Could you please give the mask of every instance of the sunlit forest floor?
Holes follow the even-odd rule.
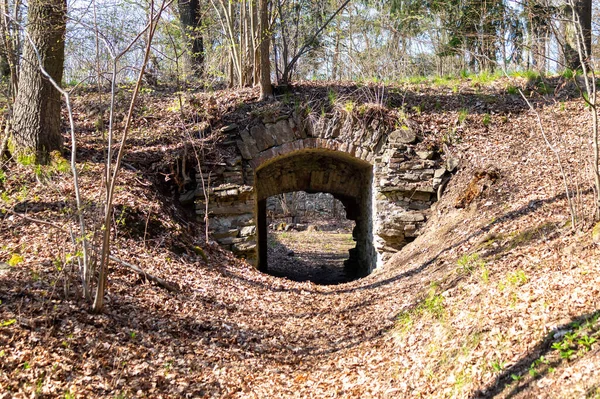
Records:
[[[286,278],[296,281],[310,281],[319,285],[336,284],[351,281],[354,277],[345,270],[344,262],[349,258],[349,250],[356,245],[352,237],[351,231],[342,232],[332,231],[291,231],[287,232],[274,232],[270,234],[268,257],[268,273],[272,275]]]
[[[526,88],[527,82],[497,82],[487,86],[465,82],[457,87],[420,85],[395,89],[402,101],[391,98],[388,106],[400,108],[421,129],[419,135],[442,140],[460,161],[459,169],[433,210],[425,232],[373,275],[340,285],[319,285],[266,275],[203,240],[203,227],[195,222],[193,212],[179,204],[174,176],[169,175],[174,161],[183,151],[182,137],[207,122],[198,113],[209,113],[215,129],[236,119],[258,97],[255,91],[207,93],[187,102],[182,113],[173,94],[155,92],[144,96],[120,179],[114,225],[115,235],[114,255],[180,286],[180,292],[171,292],[150,283],[116,263],[111,266],[106,311],[100,315],[91,315],[81,295],[67,231],[73,224],[73,190],[68,170],[58,164],[44,168],[9,163],[0,184],[4,211],[0,229],[0,369],[0,397],[131,398],[223,397],[236,398],[288,398],[523,397],[574,398],[597,397],[600,393],[600,323],[600,248],[591,238],[592,181],[589,176],[589,116],[583,102],[560,92],[566,85],[543,98],[533,90],[527,92],[541,118],[549,139],[561,156],[580,221],[573,231],[559,169],[538,128],[537,118],[517,95],[506,92],[509,84]],[[104,139],[92,111],[96,97],[90,93],[76,98],[80,166],[85,197],[90,207],[99,206]],[[464,208],[456,207],[477,171],[494,171],[500,176]],[[327,86],[303,87],[311,98],[326,98]]]

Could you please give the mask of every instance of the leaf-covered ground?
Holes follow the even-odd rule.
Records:
[[[349,250],[355,247],[351,231],[344,232],[332,231],[303,231],[269,232],[268,263],[267,273],[272,275],[286,278],[290,280],[302,282],[309,281],[319,285],[337,284],[353,280],[356,276],[345,268],[344,261],[349,258]]]
[[[9,163],[1,180],[3,211],[0,232],[0,362],[0,398],[50,397],[155,398],[203,397],[258,398],[288,397],[293,398],[525,397],[580,398],[600,396],[600,354],[598,313],[600,309],[600,247],[590,239],[592,194],[589,173],[589,116],[582,102],[560,95],[561,85],[556,85],[556,102],[528,92],[539,111],[549,140],[559,151],[580,221],[573,232],[557,161],[539,133],[536,117],[516,95],[506,94],[506,81],[484,88],[466,81],[454,86],[397,88],[389,91],[391,105],[400,109],[418,126],[425,141],[445,142],[452,155],[460,158],[459,169],[433,210],[425,232],[374,274],[356,281],[327,287],[263,274],[205,242],[191,212],[177,204],[176,161],[187,139],[200,145],[199,131],[236,120],[257,96],[251,90],[200,95],[187,102],[182,113],[175,97],[159,92],[144,97],[121,178],[114,221],[115,255],[181,286],[181,293],[172,293],[145,281],[118,264],[112,264],[106,312],[92,316],[79,296],[70,238],[63,230],[72,227],[73,190],[67,170],[58,165],[41,169]],[[90,211],[99,207],[102,182],[103,137],[91,112],[95,96],[82,94],[76,105],[83,192]],[[499,178],[463,209],[455,207],[478,169],[497,171]],[[329,89],[317,85],[303,89],[308,99],[317,98]],[[52,222],[55,227],[34,222],[31,218]]]

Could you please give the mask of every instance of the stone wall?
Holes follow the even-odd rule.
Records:
[[[357,250],[361,251],[360,261],[365,272],[370,272],[418,235],[428,216],[430,206],[437,199],[436,190],[447,172],[435,151],[418,151],[419,139],[415,131],[407,126],[394,130],[377,117],[365,122],[341,109],[328,115],[315,115],[301,116],[296,112],[276,117],[253,117],[247,126],[229,126],[223,130],[231,156],[221,163],[210,165],[213,186],[209,191],[208,221],[215,240],[238,255],[256,264],[259,253],[260,219],[266,219],[266,197],[293,191],[328,192],[343,202],[350,217],[357,221]],[[199,188],[195,193],[197,214],[204,220],[206,204],[203,191]],[[361,239],[366,247],[360,249]]]
[[[345,219],[346,215],[345,209],[343,203],[335,198],[332,194],[319,192],[311,194],[303,191],[291,192],[276,196],[269,197],[267,201],[267,210],[268,216],[274,218],[293,217],[299,220],[302,219],[318,217],[330,219],[334,218]]]

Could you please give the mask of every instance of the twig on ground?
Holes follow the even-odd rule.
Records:
[[[29,221],[33,223],[45,225],[58,229],[64,232],[68,231],[64,228],[54,223],[42,220],[29,217],[15,211],[11,209],[4,208],[0,208],[0,212],[7,213],[9,213],[18,217],[24,220]]]
[[[161,278],[149,274],[139,267],[137,266],[122,260],[114,256],[110,255],[109,259],[122,265],[137,273],[144,278],[155,283],[161,287],[171,292],[180,292],[180,287],[176,283],[172,283],[165,280]]]

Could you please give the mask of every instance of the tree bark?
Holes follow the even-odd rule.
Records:
[[[579,55],[577,42],[581,43],[584,62],[588,63],[590,58],[592,41],[591,38],[592,0],[575,0],[568,3],[567,12],[567,19],[573,19],[573,15],[579,22],[582,31],[573,26],[565,26],[565,32],[564,57],[567,67],[573,70],[578,70],[582,69],[581,61]],[[584,36],[578,41],[576,37],[580,32]]]
[[[262,101],[273,94],[270,74],[271,70],[270,65],[270,53],[269,49],[270,37],[268,30],[269,26],[268,9],[268,0],[259,0],[260,26],[261,37],[260,46],[260,86],[261,92],[260,97]]]
[[[63,77],[67,4],[65,0],[29,0],[27,32],[31,40],[25,40],[19,78],[19,88],[14,107],[13,124],[13,132],[10,145],[10,150],[17,158],[22,156],[33,157],[32,161],[38,163],[48,163],[51,151],[62,151],[63,139],[61,135],[61,94],[42,74],[41,70],[42,66],[55,81],[60,83]],[[41,66],[38,54],[41,59]]]
[[[204,70],[204,61],[205,59],[203,38],[199,31],[202,23],[200,13],[200,7],[199,0],[178,0],[179,17],[182,30],[184,34],[185,47],[186,49],[184,58],[185,60],[186,71],[197,77],[202,77]]]
[[[8,57],[9,57],[5,47],[3,43],[0,42],[0,78],[5,81],[10,81],[11,74],[11,70],[9,61]]]

